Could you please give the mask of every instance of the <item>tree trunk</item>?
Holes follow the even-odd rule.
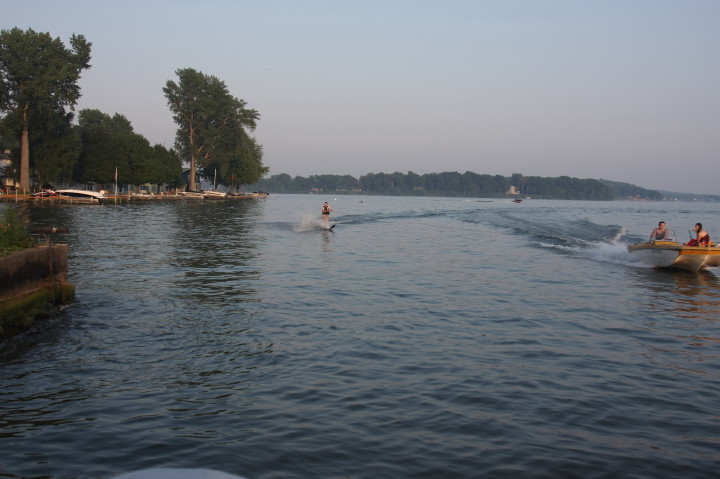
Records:
[[[191,154],[191,163],[189,179],[189,185],[188,187],[189,191],[197,191],[196,186],[195,177],[196,179],[196,162],[194,154]]]
[[[29,105],[25,105],[23,112],[23,128],[21,136],[21,148],[20,171],[20,188],[24,194],[30,191],[29,158],[29,131],[28,126],[29,122],[28,117],[28,113]]]
[[[191,117],[190,121],[189,134],[190,153],[191,159],[190,172],[188,184],[188,191],[196,191],[196,181],[195,183],[196,175],[196,152],[194,142],[194,132],[193,121]]]

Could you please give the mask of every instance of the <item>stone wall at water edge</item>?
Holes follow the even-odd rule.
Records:
[[[0,339],[19,333],[28,328],[37,319],[49,314],[53,306],[73,299],[75,291],[73,285],[68,282],[68,247],[64,244],[37,247],[15,252],[0,258]]]

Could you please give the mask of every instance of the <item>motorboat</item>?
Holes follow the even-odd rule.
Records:
[[[269,193],[265,192],[253,192],[251,193],[242,193],[228,194],[227,197],[237,199],[265,199],[269,197]]]
[[[157,199],[155,195],[152,193],[144,192],[140,192],[142,193],[132,193],[131,196],[133,199],[142,200],[153,200]]]
[[[213,188],[209,190],[205,190],[203,193],[206,199],[223,199],[227,197],[227,193],[217,190],[217,169],[215,169],[214,175]]]
[[[56,196],[59,194],[58,193],[49,188],[45,188],[38,192],[32,194],[31,196],[36,198],[41,197],[47,197]]]
[[[204,193],[199,192],[187,191],[178,191],[177,194],[178,195],[184,198],[200,199],[204,199],[205,197]]]
[[[648,265],[659,268],[675,268],[695,272],[703,269],[720,267],[720,245],[711,242],[708,246],[690,246],[673,240],[651,241],[633,244],[627,247],[629,253]]]
[[[207,190],[203,191],[203,195],[208,199],[219,199],[226,198],[228,193],[220,191],[216,189],[210,189],[212,190]]]
[[[55,191],[59,197],[66,198],[71,202],[86,203],[93,203],[95,204],[100,203],[107,197],[102,193],[88,190],[72,189],[60,189]]]

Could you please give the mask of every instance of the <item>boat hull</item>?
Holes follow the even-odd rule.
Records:
[[[644,263],[654,267],[663,268],[675,268],[695,272],[703,269],[720,267],[720,246],[686,246],[681,243],[670,241],[638,243],[628,246],[628,251]]]
[[[186,198],[199,199],[197,200],[204,199],[205,199],[205,195],[203,193],[197,192],[189,192],[181,191],[176,193],[178,194],[176,195]]]
[[[227,197],[227,193],[223,192],[214,189],[212,190],[205,190],[203,193],[206,199],[223,199]]]
[[[56,191],[57,196],[67,199],[72,202],[96,204],[100,203],[106,199],[105,195],[102,193],[86,190],[70,189],[61,189]]]

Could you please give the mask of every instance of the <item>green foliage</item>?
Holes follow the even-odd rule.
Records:
[[[121,171],[127,171],[126,159],[115,143],[115,137],[109,132],[99,128],[92,128],[86,129],[80,128],[82,151],[75,174],[75,179],[82,183],[93,182],[97,181],[103,183],[113,181],[116,166]]]
[[[82,35],[72,35],[70,42],[72,49],[67,49],[59,38],[54,39],[47,33],[37,33],[31,29],[24,31],[16,27],[12,29],[0,31],[0,72],[2,73],[0,103],[0,108],[4,111],[18,111],[28,105],[37,111],[55,111],[58,105],[73,105],[80,98],[80,89],[77,83],[81,71],[89,67],[91,43],[88,43]]]
[[[118,150],[116,155],[121,157],[122,170],[118,169],[118,181],[122,183],[134,184],[135,185],[145,183],[152,175],[154,150],[151,147],[147,139],[139,135],[133,133],[131,134],[122,134],[114,135],[112,139],[112,146]],[[110,168],[107,172],[109,177],[107,182],[111,182],[114,175],[114,168]]]
[[[174,149],[169,150],[161,145],[158,144],[153,147],[154,154],[152,166],[148,174],[146,183],[165,184],[175,188],[181,186],[185,183],[182,178],[182,166],[181,161]]]
[[[130,121],[123,115],[117,113],[112,117],[96,109],[84,109],[79,112],[78,123],[81,129],[86,130],[97,128],[114,135],[121,134],[132,134],[134,131]]]
[[[21,148],[20,161],[18,166],[21,188],[29,191],[30,153],[31,144],[30,135],[35,128],[43,132],[51,131],[54,125],[66,117],[65,107],[73,108],[80,96],[80,89],[78,82],[82,70],[89,68],[91,44],[81,35],[72,35],[70,39],[70,49],[66,48],[59,38],[54,39],[47,33],[37,33],[31,29],[24,31],[16,27],[10,30],[0,30],[0,111],[6,114],[1,120],[20,140]]]
[[[31,162],[37,175],[39,184],[71,183],[73,179],[73,175],[82,147],[79,133],[71,124],[73,113],[58,112],[58,114],[47,118],[45,124],[39,124],[31,130],[30,140],[31,148]]]
[[[30,234],[26,226],[17,215],[15,208],[11,207],[7,207],[4,211],[0,223],[0,256],[6,255],[12,252],[37,246],[37,243]]]
[[[78,129],[80,133],[82,148],[75,177],[81,182],[95,182],[103,184],[113,183],[116,167],[118,172],[118,183],[137,185],[147,183],[178,185],[182,169],[181,161],[175,152],[158,145],[151,147],[147,139],[133,132],[132,124],[123,116],[116,113],[113,117],[96,110],[81,110]]]
[[[223,82],[216,77],[207,75],[190,68],[176,70],[178,82],[168,80],[163,90],[178,128],[176,134],[176,148],[180,155],[190,163],[190,190],[196,190],[195,173],[198,168],[204,177],[213,179],[216,171],[219,183],[227,185],[233,183],[255,183],[269,170],[262,163],[262,149],[248,132],[255,129],[259,115],[257,111],[246,108],[246,102],[232,96]]]
[[[638,198],[656,201],[660,201],[664,199],[664,195],[660,192],[654,190],[650,190],[631,184],[620,182],[616,182],[605,180],[599,180],[603,183],[613,188],[619,198],[633,199]]]
[[[72,111],[80,96],[78,81],[82,70],[89,68],[91,45],[82,35],[72,35],[68,49],[59,38],[52,38],[50,34],[15,28],[0,31],[0,135],[3,139],[2,146],[20,149],[20,155],[12,155],[13,165],[8,171],[15,172],[24,190],[29,190],[30,170],[37,172],[39,183],[112,182],[117,167],[120,182],[127,184],[149,183],[177,185],[182,183],[182,158],[189,159],[193,172],[191,182],[195,179],[195,170],[198,166],[206,178],[218,172],[218,182],[222,184],[255,183],[270,170],[262,164],[263,149],[250,134],[255,128],[260,113],[247,107],[246,102],[231,96],[223,81],[188,68],[177,70],[179,83],[169,81],[163,90],[178,127],[176,142],[180,155],[159,145],[152,148],[143,136],[135,134],[129,120],[117,112],[113,117],[92,108],[79,113],[79,127],[72,127]]]

